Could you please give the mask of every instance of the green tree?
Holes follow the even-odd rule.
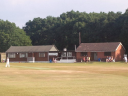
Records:
[[[0,52],[4,52],[11,46],[24,46],[31,45],[31,41],[29,36],[27,36],[25,32],[21,29],[18,27],[17,28],[15,24],[8,21],[6,21],[0,20]]]

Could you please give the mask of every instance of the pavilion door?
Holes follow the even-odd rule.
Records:
[[[94,52],[94,60],[97,60],[97,54],[98,53]]]

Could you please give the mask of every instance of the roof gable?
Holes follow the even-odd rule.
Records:
[[[15,53],[16,52],[48,52],[54,47],[56,46],[52,45],[43,45],[41,46],[11,46],[6,52],[6,53],[10,52],[14,53],[13,52]],[[56,48],[53,49],[58,51],[58,49]]]
[[[49,51],[59,51],[54,45]]]
[[[104,43],[81,43],[76,50],[76,52],[112,52],[116,51],[116,50],[121,43],[122,47],[123,45],[122,46],[121,42],[108,42]],[[123,48],[124,48],[125,47],[123,47]]]

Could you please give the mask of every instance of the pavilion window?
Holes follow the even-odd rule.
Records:
[[[81,52],[81,56],[87,56],[87,52]]]
[[[72,52],[67,52],[67,57],[72,57]]]
[[[8,57],[11,58],[15,58],[16,57],[15,53],[8,53]]]
[[[43,52],[41,53],[39,53],[39,57],[45,57],[45,53]]]
[[[66,57],[66,52],[62,52],[61,56],[64,57]]]
[[[111,52],[104,52],[104,56],[111,56]]]
[[[24,58],[28,57],[28,53],[20,53],[20,58]]]

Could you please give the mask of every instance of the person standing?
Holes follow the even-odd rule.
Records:
[[[9,58],[7,56],[6,65],[5,67],[10,67],[9,60]]]
[[[55,64],[55,60],[53,56],[53,61]]]
[[[84,63],[86,61],[85,57],[84,55],[83,59]]]
[[[54,62],[55,64],[57,61],[55,57]]]
[[[125,56],[124,58],[126,65],[127,63],[127,56]]]
[[[90,57],[88,57],[88,62],[90,62]]]
[[[106,60],[107,63],[109,61],[109,57],[107,55]]]

